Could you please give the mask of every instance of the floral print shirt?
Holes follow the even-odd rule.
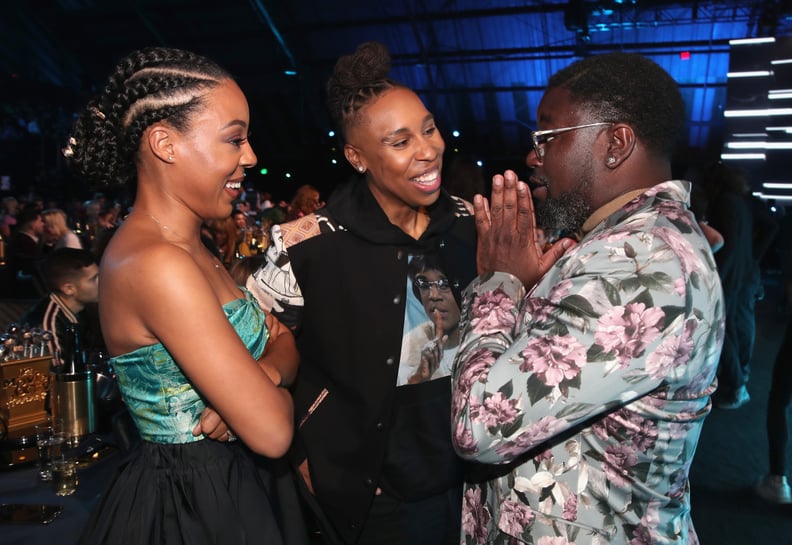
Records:
[[[650,188],[601,222],[551,268],[529,294],[516,278],[504,272],[476,278],[466,290],[463,303],[462,341],[453,372],[452,434],[456,450],[463,458],[479,461],[490,474],[465,485],[461,544],[607,545],[697,544],[690,514],[688,473],[705,416],[709,413],[723,333],[722,293],[712,254],[689,208],[689,183],[670,180]]]

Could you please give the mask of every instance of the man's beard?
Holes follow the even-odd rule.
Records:
[[[583,179],[575,189],[563,194],[559,198],[554,198],[547,195],[544,201],[537,203],[535,209],[537,220],[537,225],[545,229],[578,232],[591,214],[589,200],[591,186],[590,181]]]

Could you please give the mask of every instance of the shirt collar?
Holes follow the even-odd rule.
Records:
[[[625,193],[620,195],[603,205],[592,213],[584,223],[581,229],[584,235],[589,232],[606,218],[621,208],[636,197],[644,193],[649,188],[642,188]]]

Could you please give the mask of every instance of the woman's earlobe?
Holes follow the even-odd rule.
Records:
[[[161,160],[168,163],[173,163],[176,155],[174,148],[174,144],[171,138],[169,131],[160,126],[154,126],[149,131],[147,137],[146,142],[151,151],[151,153]]]

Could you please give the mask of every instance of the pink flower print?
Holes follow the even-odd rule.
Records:
[[[576,494],[570,493],[565,502],[563,508],[562,518],[565,520],[573,521],[577,519],[577,511],[578,499]]]
[[[675,201],[664,201],[657,206],[656,209],[662,215],[673,221],[679,221],[684,224],[692,226],[693,222],[690,214]]]
[[[592,430],[597,437],[602,440],[606,440],[612,437],[620,437],[621,430],[623,426],[622,423],[623,419],[620,417],[624,414],[624,409],[615,412],[599,421],[592,423]]]
[[[684,494],[688,492],[688,467],[675,471],[669,476],[668,481],[669,485],[667,495],[672,498],[681,498]]]
[[[520,535],[528,528],[533,521],[535,517],[534,513],[526,506],[520,502],[516,502],[512,500],[505,500],[501,507],[501,515],[500,522],[505,525],[505,531],[511,535]]]
[[[570,279],[564,279],[553,286],[549,292],[548,297],[551,301],[558,302],[568,295],[571,288],[573,284]]]
[[[537,545],[575,545],[575,543],[567,540],[565,537],[557,536],[542,536],[537,540]]]
[[[604,352],[613,353],[622,367],[626,367],[630,359],[640,356],[645,348],[649,344],[660,335],[660,327],[665,316],[663,310],[657,306],[647,309],[644,303],[631,303],[625,306],[615,306],[599,319],[594,341],[603,347]]]
[[[632,411],[622,408],[592,425],[592,430],[598,438],[604,441],[610,439],[616,439],[620,442],[630,442],[637,451],[644,452],[653,447],[658,437],[658,430],[656,424],[652,421],[644,418]]]
[[[453,437],[452,437],[455,448],[461,455],[470,455],[475,454],[478,450],[476,441],[474,438],[471,430],[465,428],[463,421],[458,421],[455,426]]]
[[[547,322],[550,317],[551,312],[554,307],[547,298],[531,297],[525,300],[523,307],[523,311],[527,320],[537,323]]]
[[[666,243],[681,261],[683,272],[688,275],[702,268],[702,263],[694,248],[688,241],[679,231],[665,227],[653,228],[653,233]]]
[[[525,300],[523,307],[524,313],[534,322],[546,322],[550,317],[551,312],[561,300],[567,296],[572,286],[572,281],[568,279],[564,279],[553,286],[550,291],[547,297],[530,297]]]
[[[606,242],[612,244],[628,238],[632,235],[632,232],[628,230],[618,230],[610,233],[606,238]]]
[[[677,417],[678,418],[684,418],[687,420],[680,422],[671,422],[668,426],[669,435],[672,440],[679,440],[687,438],[691,428],[695,425],[695,421],[703,415],[696,416],[695,414],[685,414]]]
[[[484,292],[474,299],[472,307],[472,314],[471,325],[475,333],[484,335],[512,329],[515,323],[515,318],[511,311],[515,308],[515,304],[501,288],[490,292]]]
[[[631,545],[652,545],[663,539],[659,534],[656,529],[660,527],[661,521],[658,501],[652,500],[646,508],[645,512],[641,519],[639,524],[634,527],[632,534],[632,538],[628,543]]]
[[[548,448],[535,456],[533,458],[534,463],[539,464],[545,461],[550,461],[554,458],[552,449]]]
[[[463,501],[462,512],[462,528],[465,534],[473,538],[475,542],[484,545],[487,541],[487,525],[490,520],[490,515],[486,508],[483,504],[481,498],[481,490],[477,488],[468,488],[465,492]]]
[[[556,335],[536,337],[530,340],[520,354],[523,360],[520,364],[520,370],[526,372],[533,371],[542,382],[549,386],[558,386],[562,381],[573,379],[579,375],[582,367],[587,363],[585,347],[574,337],[569,335],[563,336]]]
[[[487,428],[493,428],[500,425],[507,425],[513,422],[517,415],[516,406],[519,400],[506,398],[501,391],[496,393],[485,398],[483,403],[474,407],[471,402],[471,417],[473,421],[480,422],[484,424]]]
[[[649,529],[647,527],[639,525],[634,528],[632,533],[632,537],[628,543],[628,545],[652,545],[654,542]]]
[[[472,386],[475,381],[485,382],[490,368],[495,361],[495,357],[493,353],[487,350],[480,349],[470,353],[462,362],[461,370],[459,376],[456,381],[456,387],[453,392],[452,409],[452,415],[456,418],[468,402],[468,397],[472,389]]]
[[[630,440],[635,449],[640,452],[646,452],[650,449],[654,448],[659,434],[656,423],[650,420],[641,417],[632,413],[631,423],[627,429],[627,433]]]
[[[508,442],[497,448],[497,454],[508,459],[523,453],[565,430],[568,425],[566,420],[557,418],[553,416],[543,416],[540,420],[527,426],[521,434],[513,441]]]
[[[703,368],[684,385],[674,392],[673,399],[682,399],[695,400],[703,397],[710,396],[716,391],[717,385],[715,378],[717,367],[716,365],[711,365]]]
[[[676,294],[681,297],[685,295],[686,291],[686,282],[684,278],[680,277],[674,280],[673,288]]]
[[[612,484],[621,488],[625,488],[629,485],[629,481],[626,477],[629,473],[631,468],[638,462],[638,458],[631,446],[622,444],[608,446],[605,451],[603,469],[606,476]]]
[[[646,370],[650,377],[654,379],[665,379],[673,370],[685,365],[690,361],[691,356],[694,346],[692,336],[697,326],[697,322],[692,319],[687,321],[680,335],[666,337],[658,347],[647,357],[646,364]]]

